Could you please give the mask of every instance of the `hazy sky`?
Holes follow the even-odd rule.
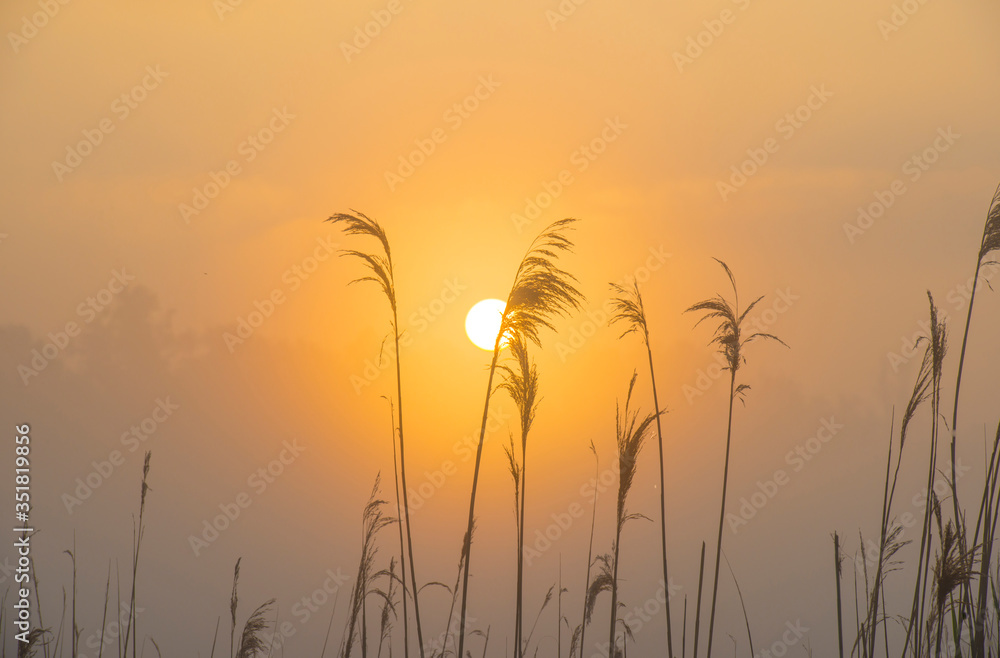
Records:
[[[543,398],[529,449],[528,543],[548,529],[559,538],[528,566],[526,606],[532,619],[562,562],[564,614],[578,624],[589,524],[594,441],[602,470],[614,466],[615,406],[638,368],[637,400],[652,408],[643,346],[603,322],[609,283],[638,275],[646,300],[665,434],[669,549],[677,628],[685,595],[693,616],[701,541],[715,545],[728,401],[704,327],[683,309],[729,287],[715,256],[733,267],[744,302],[765,294],[755,319],[790,345],[754,344],[741,380],[753,388],[736,413],[728,504],[733,512],[784,470],[787,480],[747,524],[725,534],[724,548],[740,583],[758,650],[778,640],[788,623],[803,625],[816,656],[833,655],[836,617],[830,534],[839,530],[850,555],[877,527],[891,409],[905,406],[920,359],[905,354],[927,315],[928,289],[948,316],[952,338],[944,398],[950,402],[964,313],[986,210],[999,180],[997,3],[722,1],[681,3],[543,2],[181,2],[162,5],[11,0],[0,6],[0,145],[0,276],[0,406],[6,426],[31,423],[36,564],[46,625],[57,623],[62,589],[71,587],[71,562],[62,552],[76,542],[82,643],[98,631],[109,560],[117,559],[125,586],[144,449],[153,450],[139,581],[140,634],[154,637],[165,655],[209,654],[216,618],[227,616],[233,564],[242,555],[241,616],[271,596],[291,628],[286,655],[318,654],[334,603],[306,616],[295,603],[322,590],[328,571],[352,575],[357,565],[362,507],[380,471],[385,498],[393,495],[387,395],[395,394],[394,370],[376,368],[390,315],[374,287],[347,285],[361,270],[336,250],[371,246],[321,221],[356,208],[382,221],[393,245],[402,325],[412,340],[401,356],[416,560],[420,580],[454,583],[472,476],[466,440],[478,430],[489,358],[464,335],[465,312],[481,298],[505,297],[519,260],[535,234],[556,218],[579,217],[575,252],[563,261],[588,299],[585,312],[558,323],[537,352]],[[475,628],[492,628],[489,656],[501,656],[512,635],[515,555],[512,492],[501,446],[517,428],[510,399],[496,396],[496,428],[484,450],[469,609]],[[980,287],[963,388],[960,455],[969,468],[959,485],[972,501],[983,477],[983,435],[996,429],[998,294]],[[622,537],[622,599],[631,611],[660,588],[658,523],[634,522]],[[746,652],[746,637],[733,580],[723,568],[715,646]],[[930,416],[923,412],[904,468],[899,513],[918,507]],[[629,509],[659,518],[655,440],[644,451]],[[242,494],[252,501],[219,537],[195,554],[189,539]],[[443,631],[450,597],[433,586],[421,596],[427,638]],[[610,550],[613,512],[611,489],[598,498],[595,552]],[[643,656],[664,646],[662,612],[634,631]],[[550,606],[539,621],[540,655],[554,655],[556,614]],[[806,461],[796,451],[829,425],[837,433]],[[380,566],[399,549],[394,526],[381,535]],[[340,642],[350,581],[344,582],[331,641]],[[89,475],[101,484],[79,505],[66,504]],[[888,603],[904,613],[906,575],[899,575]],[[564,530],[552,525],[579,504],[586,513]],[[284,455],[280,476],[254,474]]]

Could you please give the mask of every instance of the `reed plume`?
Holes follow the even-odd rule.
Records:
[[[940,408],[941,380],[943,369],[943,363],[947,349],[947,333],[944,320],[939,318],[937,308],[929,291],[928,294],[931,334],[928,348],[930,372],[929,387],[929,396],[931,407],[931,431],[926,490],[932,498],[936,500],[933,490],[937,464]],[[934,505],[928,504],[924,510],[913,602],[904,643],[905,648],[912,635],[915,654],[920,655],[925,635],[920,629],[925,620],[924,612],[929,578],[931,547],[933,528],[932,524]],[[912,633],[915,624],[917,628],[917,633]]]
[[[276,603],[275,599],[269,599],[255,609],[245,623],[240,636],[240,643],[235,645],[235,635],[238,605],[238,584],[240,572],[241,558],[238,558],[235,564],[232,591],[230,601],[231,641],[231,648],[230,653],[233,658],[253,658],[257,656],[270,654],[270,645],[265,642],[266,632],[271,625],[267,620],[268,615]],[[215,644],[213,640],[212,654],[214,655]],[[269,639],[273,640],[273,634]]]
[[[951,426],[951,440],[950,444],[952,501],[957,533],[963,549],[966,549],[966,530],[960,511],[956,472],[958,419],[959,403],[963,371],[976,293],[982,269],[986,264],[997,268],[998,262],[988,260],[993,253],[1000,249],[1000,186],[997,186],[988,208],[970,292],[968,307],[958,365]],[[970,616],[970,634],[974,637],[973,646],[974,658],[983,658],[985,649],[979,648],[983,643],[983,629],[978,626],[980,616],[978,612]],[[963,603],[961,610],[963,615],[972,605],[972,592],[970,584],[964,584],[962,597]]]
[[[654,407],[655,411],[660,412],[647,319],[642,297],[637,280],[633,280],[633,288],[628,288],[612,283],[611,288],[617,295],[613,300],[613,313],[608,325],[619,323],[626,325],[621,337],[631,333],[639,334],[647,353]],[[669,578],[666,539],[665,486],[663,437],[660,416],[657,412],[656,423],[659,456],[661,544],[663,581],[667,592],[667,598],[665,606],[668,658],[673,658],[672,626],[669,590]]]
[[[933,608],[928,626],[928,633],[936,626],[935,655],[941,655],[941,646],[945,621],[945,613],[948,608],[948,602],[956,589],[969,583],[975,574],[973,554],[962,550],[957,531],[951,520],[942,529],[939,511],[938,516],[939,535],[942,541],[932,574],[933,584]],[[956,646],[960,638],[955,636]]]
[[[388,639],[390,643],[389,651],[391,655],[391,643],[390,636],[392,628],[392,619],[396,617],[395,600],[395,586],[397,577],[395,573],[395,559],[393,556],[390,560],[389,568],[385,573],[389,583],[386,590],[375,589],[372,593],[383,598],[383,603],[380,618],[380,624],[379,641],[377,653],[377,657],[381,658],[383,645]]]
[[[890,471],[893,455],[892,427],[890,433],[883,498],[880,531],[879,554],[871,591],[868,597],[868,605],[865,622],[861,629],[865,635],[863,645],[863,655],[870,656],[874,654],[877,631],[879,603],[887,572],[886,561],[902,547],[896,545],[895,536],[899,534],[898,530],[894,533],[892,526],[892,510],[903,454],[910,425],[918,409],[930,397],[933,372],[933,347],[928,340],[928,344],[925,350],[912,392],[904,412],[900,427],[895,469],[890,479]],[[922,338],[917,341],[917,345],[927,340]]]
[[[261,655],[268,655],[270,647],[265,641],[265,634],[270,626],[267,617],[275,603],[275,599],[271,599],[257,607],[247,620],[242,631],[239,647],[235,658],[254,658]]]
[[[231,625],[231,646],[230,655],[234,658],[236,653],[235,641],[236,617],[238,606],[238,583],[240,571],[241,558],[238,558],[235,565],[234,572],[233,584],[230,603]]]
[[[555,264],[560,254],[572,250],[573,244],[567,235],[576,219],[563,219],[550,224],[532,243],[517,269],[511,289],[508,295],[494,347],[487,383],[486,394],[475,461],[465,542],[465,553],[462,589],[458,649],[458,657],[464,658],[469,575],[471,567],[471,550],[473,529],[475,524],[475,506],[483,445],[493,388],[493,382],[500,351],[506,342],[516,337],[523,341],[528,339],[540,347],[540,332],[544,329],[553,329],[552,320],[580,308],[584,297],[575,286],[576,279]]]
[[[569,653],[573,654],[576,647],[579,646],[581,658],[582,658],[585,644],[585,629],[591,623],[598,596],[605,591],[611,592],[613,582],[612,557],[610,553],[599,554],[594,560],[594,563],[599,565],[598,571],[594,576],[593,580],[588,579],[588,584],[585,590],[583,620],[574,632]],[[588,575],[591,571],[592,564],[588,564]]]
[[[616,409],[616,440],[618,452],[619,472],[616,513],[615,539],[612,549],[613,557],[611,591],[611,615],[609,635],[609,658],[613,655],[618,615],[618,578],[620,562],[621,535],[625,525],[629,521],[645,517],[641,514],[629,513],[627,509],[627,498],[633,484],[638,465],[638,457],[656,418],[660,412],[651,413],[638,420],[638,412],[631,411],[631,400],[637,376],[634,372],[630,381],[624,410]]]
[[[773,340],[787,347],[784,342],[772,334],[761,332],[744,335],[743,323],[747,315],[764,297],[760,296],[741,311],[737,289],[734,276],[728,265],[719,259],[715,259],[723,268],[732,285],[734,300],[732,305],[721,295],[694,304],[685,312],[701,312],[702,316],[695,326],[706,320],[718,321],[710,344],[718,345],[718,351],[725,359],[726,365],[724,369],[730,372],[730,383],[729,408],[724,472],[715,568],[707,644],[707,658],[711,658],[723,533],[732,431],[732,422],[734,401],[739,397],[743,402],[745,394],[750,388],[747,384],[736,385],[737,372],[747,362],[743,353],[747,345],[757,340]]]
[[[511,334],[508,345],[515,365],[511,367],[505,364],[498,365],[503,379],[497,388],[508,393],[518,410],[521,432],[520,442],[521,448],[521,457],[520,466],[517,464],[512,444],[507,453],[509,465],[514,482],[515,492],[515,508],[518,552],[517,558],[515,626],[515,658],[522,658],[526,643],[523,638],[523,567],[526,487],[527,445],[529,433],[534,420],[539,401],[538,394],[538,377],[537,366],[530,360],[527,347],[519,333]]]
[[[994,261],[988,261],[989,256],[1000,248],[1000,186],[998,186],[989,205],[971,288],[966,321],[959,359],[951,427],[952,491],[956,525],[961,523],[957,490],[955,466],[956,451],[957,427],[960,389],[976,291],[982,267],[989,264],[996,265]],[[964,537],[964,531],[959,524],[956,530],[960,537]]]
[[[359,258],[371,273],[350,283],[372,282],[379,286],[389,303],[392,315],[391,326],[395,350],[397,401],[397,426],[399,438],[399,475],[403,491],[403,520],[405,527],[415,622],[417,631],[419,655],[424,658],[424,652],[417,583],[413,553],[412,536],[406,478],[406,469],[401,378],[400,331],[398,320],[397,301],[391,250],[386,232],[378,222],[361,213],[355,211],[351,214],[342,213],[331,216],[327,221],[342,225],[345,234],[374,237],[383,249],[381,253],[371,253],[354,250],[341,251],[342,255]],[[400,566],[404,588],[403,599],[406,600],[406,562],[401,555]],[[408,656],[408,625],[404,623],[404,656]]]
[[[137,625],[137,617],[135,613],[136,601],[136,587],[139,556],[142,538],[144,534],[144,526],[143,522],[146,496],[149,490],[147,481],[150,468],[151,451],[146,451],[143,465],[138,523],[134,531],[133,546],[132,583],[128,619],[124,641],[124,649],[123,658],[127,652],[129,636],[132,635],[133,658],[137,658],[138,654],[136,649]]]
[[[38,647],[46,647],[49,641],[46,636],[50,634],[47,629],[35,628],[30,631],[27,636],[27,642],[18,643],[18,658],[35,658],[37,655]]]
[[[351,605],[347,627],[344,638],[342,656],[346,658],[350,658],[359,625],[361,634],[365,634],[366,626],[360,618],[364,617],[366,599],[372,587],[372,581],[381,574],[375,570],[375,561],[378,550],[376,539],[379,532],[395,520],[390,517],[383,516],[382,508],[387,502],[378,498],[381,480],[378,474],[362,514],[362,532],[361,553],[356,577],[351,594]],[[362,639],[362,650],[366,651],[364,639]]]

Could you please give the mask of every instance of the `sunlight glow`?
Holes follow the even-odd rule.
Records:
[[[491,351],[493,350],[500,327],[502,315],[507,304],[503,301],[498,299],[485,299],[474,305],[467,314],[465,325],[466,331],[472,343],[484,350]],[[501,347],[506,346],[506,340],[501,342]]]

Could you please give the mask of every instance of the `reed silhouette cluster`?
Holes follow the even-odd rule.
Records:
[[[664,594],[665,655],[670,658],[713,656],[721,561],[726,508],[736,400],[745,404],[750,387],[743,378],[748,346],[761,341],[786,346],[776,335],[747,331],[747,316],[764,297],[742,306],[734,272],[718,259],[732,290],[731,299],[721,294],[694,303],[686,310],[714,328],[708,344],[721,355],[729,380],[718,533],[709,589],[705,577],[706,542],[701,542],[697,597],[690,620],[685,595],[679,628],[671,603],[668,537],[674,531],[667,518],[665,466],[673,460],[658,394],[652,347],[656,337],[639,285],[613,285],[611,324],[622,328],[621,339],[634,333],[645,348],[651,398],[642,411],[636,369],[616,410],[615,436],[617,485],[613,534],[595,556],[597,497],[593,500],[585,574],[578,590],[563,587],[562,566],[543,599],[532,605],[524,593],[530,443],[546,440],[531,434],[538,414],[546,412],[540,395],[542,376],[531,352],[542,349],[543,334],[555,331],[555,320],[581,310],[584,300],[576,278],[559,264],[573,249],[574,218],[554,222],[537,236],[516,268],[489,364],[467,516],[454,585],[418,579],[408,498],[402,374],[395,276],[388,234],[376,220],[355,211],[328,218],[349,236],[369,239],[372,250],[349,249],[342,254],[360,261],[365,273],[354,282],[374,282],[389,304],[389,334],[397,352],[395,396],[388,396],[396,516],[382,495],[381,475],[377,475],[361,517],[360,555],[337,654],[342,658],[410,654],[433,658],[473,656],[472,640],[486,657],[493,626],[470,628],[468,610],[473,591],[470,584],[483,447],[491,403],[498,394],[508,396],[516,408],[517,426],[504,450],[513,490],[515,543],[513,657],[546,655],[533,639],[544,612],[556,601],[557,658],[626,657],[633,632],[621,614],[620,580],[625,572],[637,578],[648,572],[640,565],[623,561],[622,544],[629,522],[652,519],[630,508],[629,498],[647,442],[657,438],[660,562]],[[928,292],[930,335],[921,340],[924,351],[911,396],[889,435],[876,553],[848,560],[841,533],[833,533],[835,589],[839,655],[862,658],[954,655],[994,658],[1000,653],[1000,563],[993,554],[1000,509],[1000,424],[993,440],[982,491],[964,493],[961,499],[978,501],[968,512],[961,506],[956,471],[960,391],[979,275],[1000,249],[1000,187],[988,207],[962,339],[949,424],[943,404],[949,329]],[[131,573],[126,586],[129,613],[116,646],[103,646],[113,570],[109,561],[99,657],[139,658],[147,643],[159,655],[155,639],[140,634],[134,611],[144,592],[138,585],[150,465],[148,452],[143,465],[137,520],[133,529]],[[240,623],[238,592],[240,562],[236,560],[229,611],[230,658],[273,656],[278,607],[273,599],[260,604]],[[929,437],[925,468],[928,496],[916,538],[905,542],[896,508],[901,469],[913,450],[911,436],[920,431]],[[73,567],[71,627],[65,628],[65,609],[56,630],[41,624],[19,648],[18,655],[60,658],[67,649],[77,657],[80,632],[76,618],[76,554],[70,550]],[[427,643],[419,595],[428,585],[443,588],[452,595],[447,624],[438,643]],[[909,609],[900,614],[887,611],[886,592],[890,578],[913,583]],[[854,629],[847,628],[843,590],[846,563],[854,564]],[[605,641],[586,646],[598,604],[608,598]],[[397,545],[385,563],[381,532],[395,525]],[[755,654],[746,603],[736,581],[751,656]],[[936,474],[947,471],[949,492],[943,499],[934,487]],[[908,566],[901,558],[901,550],[913,540],[918,560]],[[563,615],[563,597],[576,598],[577,620]],[[941,439],[947,440],[950,470],[938,461]],[[595,479],[601,474],[597,448],[592,442],[579,448],[594,453]],[[929,427],[918,428],[918,410],[929,405]],[[335,603],[320,658],[325,658],[336,612]],[[209,656],[214,658],[218,648],[219,617]],[[398,622],[403,626],[401,646],[391,632]],[[120,580],[115,569],[118,608],[122,609]]]

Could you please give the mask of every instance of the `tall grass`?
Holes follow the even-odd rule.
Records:
[[[133,658],[137,658],[136,643],[136,638],[138,634],[137,626],[136,605],[136,586],[138,571],[139,556],[142,538],[144,534],[144,527],[143,523],[146,498],[149,487],[147,481],[150,468],[151,451],[145,453],[142,475],[139,516],[133,539],[133,553],[132,578],[128,622],[125,633],[123,658],[127,652],[129,636],[131,633],[133,645]]]
[[[938,439],[941,379],[946,348],[947,334],[944,322],[939,319],[937,309],[929,293],[931,337],[927,352],[929,356],[931,423],[930,450],[928,460],[927,490],[934,503],[930,503],[925,506],[920,541],[920,546],[912,605],[904,646],[912,637],[914,654],[919,656],[925,640],[924,627],[928,585],[933,527],[932,522],[936,500],[933,492],[934,478],[937,471]]]
[[[576,219],[563,219],[550,224],[532,243],[517,269],[512,287],[508,295],[495,343],[488,376],[486,394],[476,455],[465,540],[464,571],[463,570],[458,653],[459,658],[464,658],[469,576],[471,565],[472,539],[475,522],[475,508],[483,445],[493,388],[493,381],[500,352],[506,341],[517,337],[523,341],[529,340],[540,346],[540,332],[544,329],[552,329],[551,319],[580,308],[583,296],[575,287],[575,277],[555,265],[560,254],[572,250],[573,244],[567,235]]]
[[[930,332],[910,397],[897,428],[895,410],[890,424],[878,537],[878,556],[871,570],[867,559],[855,567],[855,639],[849,655],[868,658],[878,655],[918,658],[954,653],[975,658],[995,658],[1000,644],[1000,571],[994,549],[1000,514],[1000,423],[993,439],[974,525],[959,505],[956,466],[959,391],[972,315],[973,287],[962,345],[950,427],[941,409],[948,331],[929,292]],[[529,357],[528,341],[539,345],[540,330],[552,327],[551,320],[581,306],[582,297],[572,276],[555,265],[557,258],[573,246],[567,235],[574,219],[553,223],[533,242],[517,270],[494,347],[473,478],[469,517],[453,589],[443,645],[432,657],[471,658],[473,651],[465,647],[465,634],[485,638],[481,653],[485,658],[491,630],[468,630],[466,613],[477,485],[491,395],[501,390],[510,395],[519,412],[520,454],[512,436],[507,456],[514,483],[517,555],[514,658],[541,655],[541,640],[533,643],[537,629],[547,625],[546,610],[556,598],[556,655],[562,658],[563,593],[561,552],[557,582],[550,587],[529,625],[524,622],[524,549],[528,439],[538,405],[538,369]],[[648,323],[638,285],[612,287],[617,295],[611,322],[625,324],[625,333],[639,333],[646,347],[654,410],[645,416],[631,409],[637,374],[633,373],[623,407],[616,405],[618,485],[611,550],[593,559],[598,499],[594,498],[580,623],[572,632],[569,656],[584,658],[585,637],[600,594],[609,592],[608,658],[626,658],[629,645],[635,647],[632,627],[625,621],[619,588],[622,574],[637,568],[622,557],[623,529],[628,522],[644,516],[628,511],[628,500],[636,475],[639,456],[656,422],[660,462],[660,564],[667,589],[667,657],[673,658],[666,548],[664,449]],[[407,519],[386,517],[378,476],[362,513],[360,557],[340,647],[340,657],[393,655],[393,629],[397,616],[397,596],[403,596],[403,654],[408,650],[407,591],[412,595],[420,652],[424,653],[409,525],[406,498],[401,401],[398,413],[389,398],[397,513]],[[734,275],[721,260],[735,295],[732,304],[720,295],[687,308],[717,325],[711,342],[724,357],[731,378],[719,529],[706,652],[711,657],[727,491],[735,399],[743,400],[749,386],[736,381],[747,343],[763,339],[782,341],[768,333],[744,334],[743,321],[762,298],[741,309]],[[903,527],[896,519],[897,493],[905,458],[911,457],[917,414],[926,404],[930,408],[925,471],[928,499],[922,516],[909,614],[891,617],[886,606],[889,577],[902,569]],[[256,607],[239,626],[239,585],[241,558],[236,560],[229,606],[230,658],[259,658],[276,654],[272,636],[279,619],[274,598]],[[122,633],[117,635],[117,658],[140,658],[137,598],[150,468],[148,451],[143,462],[139,508],[132,535],[131,583],[126,580],[123,600],[116,562],[117,610],[128,609]],[[371,274],[358,280],[376,281],[391,302],[393,335],[397,345],[397,400],[401,400],[396,299],[388,241],[380,225],[362,214],[330,217],[350,234],[374,236],[382,244],[382,253],[345,252],[364,261]],[[56,633],[38,627],[18,649],[18,656],[61,657],[67,647],[75,655],[81,652],[77,610],[77,553],[75,539],[68,553],[72,562],[72,594],[69,602],[64,588],[62,617]],[[998,187],[988,212],[974,280],[1000,245],[1000,191]],[[935,492],[935,476],[945,472],[938,459],[942,426],[951,432],[950,502]],[[833,533],[839,656],[844,657],[841,535]],[[399,562],[392,555],[386,568],[378,569],[379,531],[398,521]],[[707,544],[702,542],[694,625],[694,657],[698,655]],[[105,640],[109,609],[111,565],[109,560],[98,657],[103,655]],[[378,601],[378,641],[369,641],[368,599]],[[891,647],[889,626],[897,620],[906,631],[900,647]],[[753,646],[749,616],[731,565],[752,652]],[[687,658],[687,600],[685,596],[680,657]],[[35,584],[35,609],[41,621],[37,574],[31,561],[30,575]],[[461,590],[461,626],[452,632],[452,623]],[[325,653],[337,609],[335,600],[321,656]],[[511,361],[498,360],[504,346],[510,346]],[[601,478],[594,442],[595,482]],[[213,640],[210,656],[215,654],[221,616]],[[154,652],[161,655],[157,642],[147,635]],[[0,622],[0,640],[5,639],[6,625]],[[408,556],[411,567],[408,579],[404,567]]]
[[[609,632],[609,658],[614,656],[616,628],[618,616],[618,583],[620,565],[621,537],[625,525],[628,521],[646,517],[640,514],[628,512],[627,501],[637,471],[639,454],[650,432],[653,423],[661,412],[651,412],[638,421],[638,412],[631,411],[630,404],[637,376],[634,372],[629,385],[624,411],[618,410],[616,414],[616,437],[619,465],[618,491],[616,503],[616,521],[613,548],[612,578],[610,583],[611,599],[611,616]]]
[[[537,627],[542,614],[547,607],[551,603],[556,586],[552,585],[548,590],[529,630],[527,637],[523,638],[524,646],[523,654],[527,649],[530,646],[531,640]],[[537,645],[534,654],[537,657],[538,650]]]
[[[444,631],[442,635],[442,648],[438,651],[432,651],[431,658],[442,658],[448,654],[448,640],[451,639],[453,644],[457,646],[457,640],[453,639],[452,625],[462,575],[465,555],[467,554],[467,541],[463,543],[457,570],[456,581],[453,588],[447,588],[452,595],[451,597],[448,616]]]
[[[840,537],[835,531],[833,537],[836,587],[837,609],[837,631],[839,654],[839,658],[844,658],[843,616],[842,607],[841,579],[842,573],[842,565],[840,545]]]
[[[698,653],[699,635],[700,634],[702,602],[704,579],[704,572],[706,545],[703,540],[701,548],[698,587],[697,594],[695,619],[694,623],[693,656],[697,657]]]
[[[392,399],[386,396],[382,396],[390,403],[390,418],[391,436],[393,448],[394,490],[396,502],[397,518],[401,520],[397,524],[399,540],[399,546],[400,564],[403,564],[405,553],[404,533],[402,520],[403,515],[400,500],[399,460],[397,459],[395,417]],[[404,658],[408,653],[408,611],[406,582],[405,573],[401,573],[400,579],[403,591],[402,595],[403,621]]]
[[[72,603],[71,636],[71,656],[79,656],[78,647],[80,632],[77,622],[76,606],[77,600],[77,570],[76,547],[75,530],[73,536],[73,548],[64,552],[70,556],[72,564],[72,588],[71,599]]]
[[[751,656],[756,655],[753,648],[752,635],[748,615],[740,586],[727,556],[723,552],[723,556],[726,560],[728,568],[733,578],[734,584],[736,588],[742,611],[744,617],[745,625],[747,632],[749,646]],[[733,639],[735,645],[735,639]]]
[[[273,625],[268,622],[267,617],[276,603],[275,599],[269,599],[255,609],[248,618],[241,631],[239,644],[235,646],[236,623],[238,607],[238,586],[241,558],[238,558],[235,564],[232,591],[230,601],[231,631],[231,646],[230,653],[233,658],[254,658],[260,655],[270,655],[271,647],[266,641],[266,631]]]
[[[406,471],[400,355],[400,329],[398,321],[397,300],[392,258],[389,240],[384,230],[378,222],[361,213],[348,214],[341,213],[331,216],[327,221],[343,225],[345,234],[366,236],[376,238],[382,249],[382,253],[371,253],[354,250],[346,250],[342,254],[362,260],[371,274],[355,279],[352,283],[369,281],[379,286],[389,303],[392,314],[391,325],[395,351],[397,402],[397,425],[399,437],[399,471],[403,492],[403,515],[405,524],[415,622],[417,631],[419,655],[424,658],[424,650],[416,573],[413,555],[413,550]],[[404,585],[403,598],[405,602],[406,562],[401,554],[400,568]],[[404,656],[408,656],[408,642],[404,636]]]
[[[362,526],[361,549],[357,572],[351,595],[351,604],[341,655],[345,658],[350,658],[356,637],[361,634],[360,642],[363,655],[367,652],[366,632],[367,628],[364,618],[367,598],[373,589],[373,582],[384,573],[376,571],[375,564],[378,551],[376,540],[379,532],[393,522],[392,518],[384,516],[382,508],[387,502],[379,498],[380,476],[377,476],[369,497],[362,514]]]
[[[107,620],[107,612],[110,590],[110,583],[111,565],[109,560],[107,579],[106,582],[106,590],[104,600],[104,604],[102,616],[101,633],[99,647],[98,658],[103,658],[103,651],[105,635],[105,631]]]
[[[561,552],[559,556],[558,575],[557,617],[557,658],[562,658],[562,626],[564,622],[568,622],[562,613],[562,597],[568,590],[562,587],[562,556]]]
[[[523,573],[527,456],[528,437],[534,420],[538,404],[538,374],[537,367],[529,358],[527,346],[519,334],[512,334],[508,347],[513,357],[514,367],[504,364],[497,366],[502,372],[502,380],[498,388],[507,392],[518,410],[520,429],[521,462],[519,466],[516,461],[513,446],[507,452],[511,473],[514,480],[517,539],[517,559],[515,619],[515,643],[514,658],[522,658],[525,648],[523,636]]]
[[[37,648],[40,646],[47,646],[46,636],[48,632],[42,628],[34,628],[28,635],[26,643],[20,643],[18,646],[18,658],[34,658],[37,654]]]
[[[951,442],[953,496],[955,513],[956,517],[960,517],[958,503],[957,488],[954,484],[955,478],[954,463],[955,459],[958,418],[959,398],[964,364],[976,292],[982,267],[992,262],[986,259],[994,252],[1000,249],[1000,186],[998,186],[989,205],[971,287],[967,315],[959,359],[951,427],[952,431]]]
[[[866,578],[866,614],[864,623],[859,629],[863,656],[873,656],[879,621],[879,602],[887,576],[899,566],[892,559],[906,543],[899,540],[901,528],[893,526],[892,509],[908,433],[915,414],[930,396],[933,371],[933,349],[928,340],[913,389],[901,421],[895,467],[890,478],[893,456],[892,427],[890,432],[882,506],[878,558],[870,589]],[[888,643],[887,631],[884,632]]]
[[[258,656],[270,656],[270,647],[265,640],[265,633],[271,625],[266,619],[275,603],[273,598],[259,606],[250,616],[245,623],[241,636],[239,647],[235,658],[254,658]]]
[[[996,588],[1000,570],[991,574],[997,514],[998,480],[1000,473],[1000,425],[990,453],[974,531],[969,541],[967,521],[958,496],[957,449],[958,408],[974,300],[982,268],[993,263],[987,259],[1000,247],[1000,186],[991,200],[977,260],[962,341],[950,427],[950,466],[947,481],[951,501],[950,505],[935,492],[935,475],[946,470],[938,466],[940,432],[945,419],[941,403],[948,330],[929,292],[930,335],[917,342],[926,344],[917,377],[899,429],[897,450],[890,436],[883,493],[879,549],[874,574],[869,578],[867,561],[862,562],[866,602],[863,622],[859,611],[855,646],[861,658],[873,658],[881,625],[886,656],[890,654],[888,623],[884,592],[887,575],[904,567],[896,555],[907,542],[901,541],[902,527],[893,515],[893,505],[907,438],[917,409],[928,402],[930,407],[929,446],[926,465],[927,500],[923,510],[909,614],[901,618],[905,633],[900,651],[902,656],[941,655],[947,639],[951,644],[948,651],[979,658],[996,655],[1000,602]],[[951,519],[945,519],[949,507]]]
[[[391,558],[389,568],[387,573],[388,585],[386,590],[376,589],[372,592],[383,598],[380,620],[379,640],[377,654],[377,658],[381,658],[383,646],[389,640],[389,651],[391,655],[391,644],[390,635],[392,628],[392,618],[396,616],[394,603],[396,578],[395,569],[395,558]]]
[[[590,610],[588,593],[591,581],[591,571],[593,564],[593,551],[597,503],[599,492],[595,486],[594,493],[594,499],[592,503],[592,517],[588,545],[588,551],[586,563],[586,573],[583,590],[583,609],[581,615],[581,621],[572,634],[570,648],[570,656],[574,655],[576,646],[580,646],[579,658],[583,658],[583,654],[585,643],[586,627],[589,622]],[[600,477],[599,458],[593,441],[591,441],[589,447],[594,456],[595,462],[595,472],[594,483],[598,482]]]
[[[661,543],[663,581],[666,593],[665,608],[668,658],[673,658],[672,624],[669,591],[670,582],[668,568],[666,519],[665,504],[666,494],[664,469],[665,461],[660,413],[649,333],[648,323],[641,293],[637,281],[633,281],[633,287],[629,289],[617,284],[611,284],[611,288],[617,295],[613,301],[613,314],[608,325],[619,323],[626,325],[622,337],[630,333],[637,333],[641,338],[647,353],[654,408],[656,412],[656,425],[658,442]]]
[[[998,478],[1000,478],[1000,423],[998,423],[988,468],[986,472],[986,479],[972,544],[976,547],[981,528],[984,536],[981,546],[980,566],[977,599],[974,605],[969,601],[974,627],[971,637],[973,644],[973,658],[983,658],[985,650],[988,602],[987,598],[990,591],[990,565],[992,561],[998,518],[1000,518],[1000,501],[998,501]],[[1000,618],[1000,600],[995,589],[992,589],[993,601],[998,618]]]
[[[240,569],[241,558],[238,558],[235,565],[233,583],[230,602],[231,626],[230,649],[230,656],[234,658],[236,651],[235,644],[236,618],[238,606],[238,584]]]
[[[600,568],[587,590],[587,601],[583,626],[589,623],[599,594],[606,591],[611,594],[608,643],[608,658],[616,656],[619,598],[619,579],[622,532],[627,522],[646,517],[641,514],[629,512],[627,506],[628,496],[634,483],[640,452],[651,431],[657,413],[649,413],[639,421],[639,413],[631,410],[631,402],[637,375],[633,373],[629,385],[624,408],[616,404],[616,442],[618,461],[618,488],[616,500],[616,520],[611,552],[597,556]]]
[[[717,345],[726,362],[724,369],[730,371],[729,407],[725,459],[717,547],[707,645],[707,658],[711,658],[717,600],[717,594],[728,481],[734,400],[743,396],[750,387],[745,384],[736,385],[737,372],[746,362],[743,351],[748,344],[758,339],[773,340],[783,345],[783,341],[771,334],[760,332],[744,335],[743,323],[748,313],[762,300],[763,296],[757,298],[741,311],[736,283],[732,271],[722,260],[715,259],[723,268],[732,285],[734,300],[732,304],[721,295],[694,304],[685,312],[701,312],[702,316],[695,325],[710,319],[718,322],[711,343]]]
[[[951,456],[951,476],[953,508],[962,549],[966,551],[966,529],[961,518],[955,465],[956,461],[959,403],[963,371],[976,294],[982,266],[996,263],[987,259],[996,251],[1000,249],[1000,186],[998,186],[989,204],[971,288],[957,371],[955,393],[952,413],[950,450]],[[963,614],[971,602],[971,588],[966,587],[963,594]],[[971,636],[982,635],[982,630],[977,627],[970,627]],[[969,621],[972,625],[976,621],[970,618]]]

